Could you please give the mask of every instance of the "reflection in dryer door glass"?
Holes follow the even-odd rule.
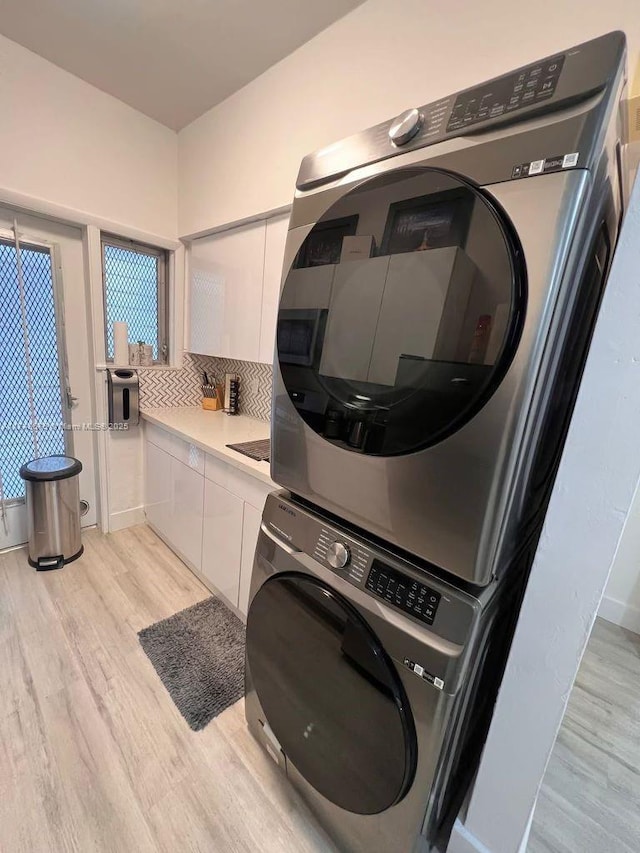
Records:
[[[495,205],[485,195],[451,175],[428,169],[407,169],[372,179],[346,194],[330,208],[305,239],[283,286],[278,323],[278,355],[282,376],[292,402],[305,422],[326,440],[352,451],[384,456],[411,452],[444,439],[474,416],[499,384],[512,356],[523,312],[524,286],[509,231]],[[346,222],[353,231],[350,235],[340,233]]]

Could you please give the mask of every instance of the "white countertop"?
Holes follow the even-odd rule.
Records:
[[[270,423],[241,415],[230,416],[221,411],[215,412],[204,410],[200,407],[161,407],[141,410],[141,416],[148,421],[201,448],[206,452],[235,467],[254,476],[274,488],[278,486],[269,478],[270,467],[268,462],[258,462],[225,446],[225,445],[270,438]]]

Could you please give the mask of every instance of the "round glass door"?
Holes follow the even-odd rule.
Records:
[[[525,310],[525,276],[521,253],[507,219],[483,191],[448,173],[424,168],[399,170],[365,181],[332,205],[306,237],[285,280],[278,313],[277,342],[279,365],[289,397],[305,422],[328,441],[351,451],[386,456],[408,453],[432,445],[458,429],[479,411],[503,378],[517,346]]]
[[[350,603],[325,583],[306,575],[287,573],[268,579],[254,596],[247,619],[247,660],[250,677],[269,724],[286,755],[305,779],[330,802],[357,814],[376,814],[400,801],[413,781],[417,756],[416,734],[404,689],[395,668],[370,628]]]

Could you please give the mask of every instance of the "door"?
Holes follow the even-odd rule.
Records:
[[[440,442],[470,421],[494,394],[513,359],[523,323],[526,294],[525,269],[511,225],[496,203],[485,192],[459,177],[430,168],[406,168],[363,181],[331,205],[303,240],[283,284],[277,342],[285,341],[292,306],[303,311],[322,305],[327,308],[326,324],[312,364],[296,364],[278,349],[280,372],[290,399],[305,423],[327,442],[349,451],[381,457],[409,454]],[[351,234],[345,235],[344,222],[351,222]]]
[[[351,603],[320,579],[289,571],[269,578],[257,591],[250,606],[247,623],[247,661],[250,678],[268,722],[288,759],[312,786],[335,805],[358,814],[376,814],[401,801],[414,779],[417,756],[415,727],[408,701],[397,671],[371,628]]]
[[[93,359],[89,351],[88,317],[82,232],[77,229],[0,208],[0,299],[3,309],[0,324],[0,421],[0,472],[2,476],[5,514],[0,526],[0,548],[21,544],[27,539],[24,487],[18,473],[20,465],[32,458],[57,453],[67,453],[79,459],[84,467],[80,477],[80,495],[86,511],[82,518],[83,526],[96,522],[96,490],[94,460],[94,421],[91,391]],[[18,233],[18,251],[15,244],[14,222]]]
[[[202,540],[202,573],[229,601],[232,605],[237,607],[241,565],[241,555],[243,532],[243,500],[205,478],[204,507],[204,524]]]

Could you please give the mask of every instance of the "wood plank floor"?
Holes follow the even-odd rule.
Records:
[[[640,849],[640,636],[598,618],[591,636],[545,776],[534,817],[527,853],[638,853]]]
[[[0,852],[5,853],[196,851],[203,853],[318,853],[335,849],[277,769],[247,733],[241,701],[197,734],[189,730],[138,644],[138,630],[208,596],[209,592],[146,526],[138,526],[106,537],[94,530],[84,533],[85,555],[62,571],[38,574],[28,567],[23,550],[0,555]],[[640,638],[600,621],[594,632],[545,781],[534,821],[529,853],[636,853],[640,848],[640,800],[637,769],[640,763]]]
[[[192,732],[177,711],[138,642],[137,631],[211,594],[145,525],[105,537],[94,530],[84,533],[85,555],[61,571],[37,574],[27,564],[23,550],[0,555],[0,852],[5,853],[53,853],[59,851],[133,853],[152,851],[311,853],[335,850],[294,792],[246,731],[241,701],[200,732]]]

